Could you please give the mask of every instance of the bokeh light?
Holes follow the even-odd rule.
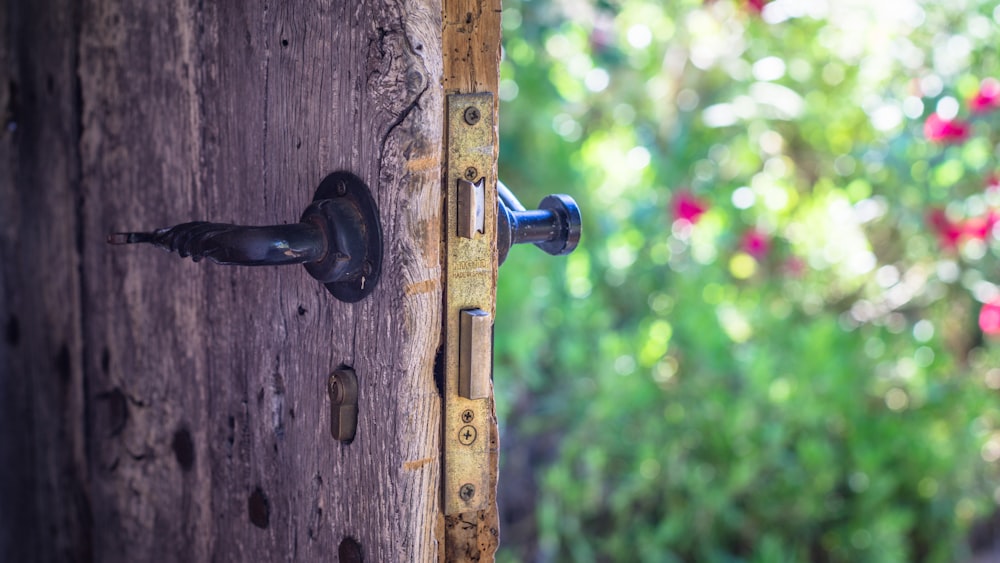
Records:
[[[576,252],[562,259],[515,247],[499,274],[495,377],[501,432],[501,561],[963,561],[972,556],[970,529],[997,513],[1000,451],[1000,190],[1000,8],[985,0],[934,1],[806,0],[506,0],[500,92],[501,176],[527,203],[553,192],[576,197],[584,213],[584,237]]]

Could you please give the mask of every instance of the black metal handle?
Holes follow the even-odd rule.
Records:
[[[148,243],[197,261],[206,258],[220,264],[249,266],[303,264],[310,275],[324,284],[333,295],[342,301],[355,302],[370,294],[376,285],[380,275],[382,254],[382,235],[377,208],[368,188],[357,176],[347,172],[335,172],[325,178],[315,193],[313,201],[304,212],[299,223],[273,226],[249,226],[204,222],[191,222],[147,232],[112,233],[106,240],[111,244]]]
[[[582,223],[581,214],[578,206],[573,198],[564,194],[553,194],[542,199],[537,210],[526,210],[507,186],[498,181],[497,185],[498,197],[498,264],[502,264],[505,260],[512,244],[532,243],[550,255],[565,255],[571,253],[578,245],[580,239]]]
[[[322,231],[317,225],[302,223],[288,225],[256,227],[198,221],[180,224],[173,227],[157,229],[151,232],[112,233],[106,241],[111,244],[148,243],[197,261],[206,258],[220,264],[253,266],[295,264],[315,261],[326,253],[327,247]]]

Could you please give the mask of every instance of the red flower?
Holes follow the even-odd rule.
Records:
[[[987,215],[980,217],[967,220],[961,225],[963,234],[972,239],[984,240],[991,234],[995,225],[1000,219],[996,212],[990,211]]]
[[[950,220],[943,209],[937,208],[931,210],[927,216],[927,220],[930,225],[937,233],[940,245],[946,249],[953,249],[957,247],[959,241],[964,233],[962,225],[956,223]]]
[[[1000,82],[993,78],[987,78],[981,82],[979,90],[969,101],[970,110],[974,113],[985,113],[1000,107]]]
[[[947,120],[940,117],[937,113],[933,113],[927,119],[924,125],[924,134],[929,141],[945,144],[954,143],[959,143],[965,141],[969,135],[969,128],[968,124],[957,119]]]
[[[741,250],[759,261],[768,255],[771,247],[771,240],[768,234],[756,229],[749,229],[743,236],[740,246]]]
[[[995,173],[990,175],[987,179],[986,184],[986,192],[993,192],[1000,191],[1000,177]]]
[[[971,239],[984,240],[990,236],[995,226],[1000,220],[1000,215],[992,211],[983,216],[972,218],[962,222],[956,222],[949,219],[943,209],[938,208],[930,211],[927,217],[928,222],[937,233],[942,248],[955,249],[961,241]]]
[[[1000,299],[995,299],[988,303],[984,304],[980,312],[979,319],[979,325],[983,332],[988,335],[996,335],[1000,334]]]
[[[772,0],[745,0],[747,6],[753,13],[760,14],[763,10],[765,5]],[[715,0],[702,0],[705,5],[714,3]]]
[[[694,225],[708,209],[708,204],[703,202],[687,192],[678,192],[673,201],[673,211],[675,220],[684,220]]]

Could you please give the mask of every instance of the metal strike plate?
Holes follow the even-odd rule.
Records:
[[[448,96],[447,155],[447,175],[445,179],[445,236],[446,250],[445,289],[445,348],[443,448],[443,511],[448,515],[485,509],[489,499],[492,414],[491,400],[492,346],[492,322],[495,300],[497,204],[488,205],[484,202],[496,202],[494,100],[492,93],[456,94]],[[468,377],[463,385],[463,366],[467,368]]]

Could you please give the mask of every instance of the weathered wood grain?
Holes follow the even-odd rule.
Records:
[[[0,420],[11,437],[0,445],[0,460],[8,470],[0,480],[0,555],[4,560],[205,561],[364,559],[370,561],[491,560],[497,542],[496,509],[447,521],[439,515],[441,403],[431,367],[440,344],[442,134],[445,92],[496,91],[499,50],[499,3],[441,0],[310,3],[86,0],[79,4],[49,0],[2,6],[0,29],[9,30],[0,49],[0,103],[5,125],[0,142],[0,292],[5,341],[0,353]],[[381,284],[371,298],[353,305],[336,302],[300,268],[255,269],[196,264],[147,248],[108,248],[102,240],[112,230],[163,226],[198,218],[249,224],[296,221],[322,176],[336,169],[352,170],[370,184],[380,207],[387,246]],[[360,419],[356,440],[346,447],[330,439],[326,377],[337,365],[352,365],[360,379]]]
[[[442,84],[446,93],[492,92],[494,96],[494,125],[499,123],[496,114],[499,103],[495,96],[498,90],[501,30],[501,0],[445,0],[442,43],[444,78]],[[490,403],[491,423],[490,457],[492,485],[487,509],[479,511],[445,517],[444,532],[445,549],[441,559],[449,562],[482,561],[493,561],[499,540],[499,521],[496,498],[499,457],[498,429],[495,414],[495,407],[491,393]],[[495,311],[496,263],[494,260],[492,276],[492,297],[489,301],[491,316]],[[494,154],[492,169],[485,174],[490,178],[497,179],[496,154]],[[494,129],[494,147],[498,147],[498,132]]]
[[[87,347],[84,366],[94,376],[89,390],[95,558],[105,561],[280,561],[333,560],[345,538],[356,540],[366,561],[424,561],[437,559],[439,402],[432,369],[440,328],[440,212],[441,78],[440,5],[433,2],[205,3],[182,1],[167,3],[89,1],[83,6],[80,63],[83,105],[84,257]],[[169,225],[196,218],[255,224],[296,221],[322,177],[335,169],[349,169],[371,185],[380,208],[387,245],[382,279],[373,296],[358,304],[338,303],[300,268],[255,269],[196,264],[147,248],[108,249],[101,240],[109,230]],[[353,366],[361,382],[357,439],[347,447],[330,439],[326,377],[340,364]]]
[[[0,3],[0,159],[0,312],[4,338],[0,348],[0,480],[0,561],[87,561],[89,554],[90,512],[86,486],[84,403],[85,376],[80,360],[87,335],[81,331],[80,222],[80,170],[76,142],[79,134],[76,35],[77,11],[71,1],[43,0]]]

